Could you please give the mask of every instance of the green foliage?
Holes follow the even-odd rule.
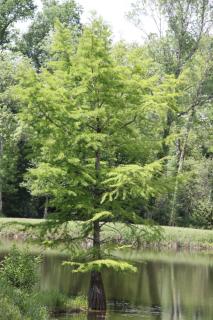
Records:
[[[13,27],[15,23],[21,20],[31,17],[35,8],[33,1],[29,0],[20,0],[16,1],[10,0],[1,0],[0,3],[0,46],[3,47],[8,44],[11,39],[12,36],[11,27]]]
[[[127,242],[135,241],[135,246],[141,247],[139,246],[147,245],[156,244],[160,242],[164,239],[164,230],[159,226],[153,224],[153,221],[151,224],[147,223],[147,225],[134,226],[126,231],[126,232],[125,238]]]
[[[19,308],[9,301],[7,297],[1,297],[0,300],[0,310],[1,308],[0,319],[3,320],[19,320],[23,319],[19,310]]]
[[[37,320],[48,320],[49,318],[49,317],[46,306],[45,306],[41,304],[37,304],[35,300],[34,302],[34,296],[32,296],[25,300],[25,302],[23,312],[24,316],[26,313],[26,319]]]
[[[128,220],[133,214],[153,219],[167,225],[173,211],[176,224],[212,228],[212,209],[208,202],[209,196],[211,201],[211,184],[207,183],[208,188],[203,195],[195,180],[196,196],[192,193],[194,167],[203,172],[207,159],[212,160],[212,127],[212,37],[211,33],[212,15],[211,0],[134,0],[130,19],[144,32],[143,20],[144,14],[155,20],[156,32],[149,35],[143,45],[120,42],[113,45],[109,28],[93,16],[91,25],[83,26],[80,21],[81,9],[74,0],[57,1],[53,0],[42,1],[42,8],[33,15],[35,7],[32,1],[0,0],[0,44],[1,48],[0,65],[0,197],[3,207],[1,214],[13,216],[43,216],[45,204],[48,198],[50,212],[59,212],[64,221],[71,219],[90,220],[95,213],[106,211],[111,212],[115,220]],[[19,36],[15,28],[16,22],[31,18],[27,31]],[[97,178],[95,171],[95,155],[100,152],[100,173]],[[155,163],[166,157],[160,170]],[[94,199],[94,192],[97,188],[100,200]],[[23,176],[29,168],[29,172],[23,184]],[[151,174],[149,166],[155,168]],[[211,169],[208,173],[211,181]],[[189,201],[190,194],[194,201]]]
[[[5,299],[5,314],[8,315],[8,319],[19,320],[17,319],[32,320],[45,320],[49,319],[47,311],[45,307],[37,301],[36,301],[33,293],[29,293],[16,288],[11,286],[3,280],[1,279],[0,283],[1,285],[0,294],[0,298],[2,295],[2,299]],[[1,315],[4,316],[3,312]],[[4,307],[3,305],[1,311]],[[6,318],[1,318],[4,319]]]
[[[123,200],[125,200],[127,196],[131,196],[136,198],[141,197],[146,199],[154,195],[156,191],[156,187],[154,183],[154,178],[161,172],[162,168],[162,161],[157,161],[150,164],[146,164],[145,166],[133,165],[126,165],[120,166],[112,170],[107,174],[107,178],[104,182],[104,185],[108,186],[109,189],[112,189],[112,191],[103,195],[102,202],[104,202],[108,196],[111,202],[113,198],[117,199],[120,195]]]
[[[112,213],[108,211],[104,211],[102,212],[96,213],[91,219],[86,221],[86,223],[99,222],[103,221],[108,218],[113,217]]]
[[[182,203],[180,200],[179,209],[181,216],[182,220],[188,219],[189,223],[197,227],[212,229],[213,217],[212,195],[213,181],[213,173],[212,160],[202,159],[202,163],[190,159],[186,162],[186,166],[190,166],[193,165],[193,169],[190,170],[190,175],[183,185],[181,187],[178,195],[178,199],[182,198]]]
[[[59,292],[55,291],[42,291],[44,292],[39,292],[35,294],[34,298],[37,303],[44,306],[48,309],[49,312],[59,311],[60,310],[64,310],[81,309],[86,309],[87,307],[87,301],[86,297],[82,296],[73,297],[69,297]]]
[[[182,68],[187,61],[190,60],[199,47],[203,35],[208,34],[212,23],[212,14],[211,1],[201,0],[135,0],[132,5],[132,9],[129,14],[130,20],[146,34],[147,31],[149,38],[148,44],[150,55],[159,61],[168,73],[174,73],[177,77],[180,73]],[[155,22],[156,31],[151,34],[144,24],[143,16],[147,16]]]
[[[85,309],[87,308],[88,300],[87,302],[87,297],[85,296],[78,296],[74,297],[70,297],[72,298],[67,302],[67,306],[68,308],[70,307],[74,309]]]
[[[22,251],[13,246],[11,251],[4,259],[2,263],[1,270],[1,278],[3,279],[10,285],[23,290],[32,291],[37,282],[38,278],[37,270],[40,262],[40,258],[34,257],[26,250]]]
[[[68,297],[59,292],[55,291],[45,291],[43,292],[39,292],[35,294],[34,298],[37,303],[44,306],[51,312],[55,310],[65,310],[68,301]]]
[[[212,159],[212,153],[207,151],[212,139],[211,135],[212,125],[208,123],[212,117],[211,111],[212,107],[212,69],[212,36],[210,32],[212,21],[212,14],[211,1],[201,0],[183,0],[173,1],[167,0],[163,1],[159,0],[151,1],[137,0],[133,2],[129,17],[144,33],[146,29],[143,23],[143,16],[147,15],[154,20],[156,27],[156,34],[149,34],[144,50],[155,61],[159,71],[166,75],[171,74],[175,79],[175,89],[176,99],[172,109],[168,109],[162,133],[162,148],[157,157],[171,156],[164,174],[167,178],[169,188],[165,194],[157,195],[149,208],[156,220],[163,224],[169,223],[183,225],[193,225],[212,228],[212,209],[210,203],[198,196],[199,202],[198,206],[194,197],[188,197],[188,186],[191,180],[190,176],[194,174],[194,169],[199,161],[201,172],[205,166],[206,157]],[[208,194],[211,194],[211,187],[208,183]],[[191,165],[183,166],[192,159]],[[212,173],[208,171],[210,182]],[[189,189],[193,191],[193,182]],[[201,188],[198,193],[202,194]]]
[[[148,117],[149,111],[153,107],[158,118],[162,116],[165,105],[169,102],[163,98],[162,92],[153,96],[151,92],[157,86],[151,75],[146,84],[137,70],[131,76],[131,70],[121,65],[113,58],[110,39],[110,33],[107,27],[99,20],[94,20],[90,26],[86,27],[75,52],[69,51],[60,37],[55,38],[54,47],[60,47],[61,53],[57,51],[57,59],[38,75],[31,71],[23,76],[21,82],[22,89],[18,88],[18,93],[26,106],[22,113],[22,119],[34,127],[36,140],[41,144],[40,153],[37,157],[35,168],[30,169],[26,179],[26,184],[34,195],[49,195],[51,199],[50,204],[60,212],[72,212],[92,218],[94,211],[106,211],[111,205],[108,200],[101,204],[106,189],[108,189],[107,180],[108,176],[117,174],[115,180],[122,176],[122,193],[133,194],[137,196],[147,198],[154,193],[155,187],[154,177],[161,172],[161,164],[150,159],[149,164],[141,162],[140,155],[134,155],[133,164],[126,164],[126,156],[123,147],[126,142],[126,134],[131,141],[141,144],[143,139],[140,135],[139,130],[141,113]],[[96,163],[96,152],[100,152],[100,173],[97,178],[95,161]],[[99,199],[94,200],[95,188],[101,189]],[[134,119],[138,114],[139,124],[134,128]],[[70,65],[64,68],[63,61]],[[143,96],[143,86],[147,88]],[[70,105],[70,95],[72,95],[72,102]],[[152,122],[149,131],[153,130]],[[38,107],[42,113],[36,112]],[[65,58],[62,45],[66,53]],[[153,158],[149,154],[146,158]],[[58,30],[62,27],[58,25]],[[138,184],[142,179],[142,183]]]
[[[13,191],[14,188],[10,185],[12,181],[14,183],[16,171],[17,155],[17,149],[18,135],[17,128],[18,126],[16,117],[5,107],[0,105],[0,183],[1,187],[0,188],[1,192],[4,191]]]
[[[0,195],[1,200],[0,211],[2,215],[2,198],[4,193],[10,194],[15,191],[16,177],[16,168],[18,156],[18,149],[17,145],[20,138],[20,129],[17,117],[14,113],[15,108],[16,104],[13,98],[11,98],[10,91],[15,82],[15,74],[14,76],[15,69],[12,63],[12,57],[8,54],[1,53],[0,56],[0,123]]]
[[[139,59],[141,64],[145,59],[145,65],[142,70],[135,65],[131,53],[127,58],[128,63],[124,64],[117,58],[112,48],[111,35],[109,28],[101,19],[93,18],[90,24],[84,27],[83,33],[74,49],[70,48],[70,38],[73,34],[58,21],[51,48],[52,60],[38,74],[31,68],[26,72],[22,67],[20,71],[20,83],[15,90],[23,105],[21,115],[22,121],[34,130],[32,143],[39,146],[32,166],[27,172],[25,185],[34,196],[46,196],[50,198],[49,205],[53,213],[42,227],[41,237],[44,243],[58,244],[63,243],[69,246],[93,238],[93,248],[85,253],[85,259],[77,255],[69,265],[76,267],[75,271],[82,272],[99,271],[105,268],[112,268],[118,271],[137,271],[134,267],[125,262],[109,259],[110,244],[101,238],[102,228],[105,222],[113,220],[134,223],[140,219],[135,199],[146,202],[159,191],[159,181],[163,166],[163,160],[155,161],[153,148],[146,144],[146,154],[143,158],[133,150],[131,144],[142,146],[144,136],[159,137],[167,110],[175,107],[177,96],[171,86],[176,84],[173,77],[162,78],[148,72],[151,62],[147,62],[147,58]],[[70,235],[67,221],[78,219],[85,221],[77,234]],[[147,127],[145,134],[141,134],[142,126]],[[50,234],[54,235],[49,242]]]
[[[118,272],[136,272],[137,270],[137,268],[132,265],[128,263],[123,261],[119,261],[107,259],[102,259],[104,260],[99,260],[93,261],[86,263],[79,263],[66,261],[62,264],[65,266],[69,266],[73,268],[74,268],[73,272],[79,272],[83,273],[93,271],[101,271],[108,268]]]
[[[49,52],[49,50],[51,35],[55,27],[56,22],[59,21],[63,26],[68,28],[73,31],[73,36],[76,38],[80,32],[81,25],[80,22],[80,17],[81,9],[77,5],[74,0],[68,0],[61,2],[51,0],[43,1],[43,7],[42,11],[38,12],[35,16],[28,29],[17,42],[17,47],[23,54],[31,59],[37,68],[40,68],[47,60],[51,59]],[[74,39],[70,38],[70,46],[74,45],[75,41]]]

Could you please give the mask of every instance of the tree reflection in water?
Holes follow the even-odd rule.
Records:
[[[88,312],[87,314],[83,313],[77,314],[73,317],[69,319],[78,320],[106,320],[106,313],[98,312]]]
[[[88,312],[87,316],[87,320],[105,320],[106,318],[106,313],[102,312],[104,313],[100,312]]]

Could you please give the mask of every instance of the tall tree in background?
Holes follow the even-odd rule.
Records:
[[[0,107],[0,215],[4,214],[3,213],[3,200],[2,195],[4,191],[9,193],[14,192],[14,185],[16,169],[17,153],[17,138],[16,134],[17,124],[16,120],[12,113],[10,113],[5,107]]]
[[[9,50],[12,46],[11,45],[17,35],[17,32],[14,28],[17,22],[32,18],[35,8],[32,0],[19,0],[15,1],[11,0],[0,1],[0,48],[1,52],[0,57],[0,209],[1,215],[3,208],[3,192],[9,194],[14,193],[17,186],[16,182],[16,178],[19,173],[17,173],[17,162],[19,155],[18,146],[19,136],[18,129],[19,125],[16,116],[16,103],[12,97],[10,89],[15,83],[16,58],[19,58],[14,55],[12,56]]]
[[[15,68],[12,63],[10,55],[5,53],[1,53],[0,56],[0,213],[3,214],[3,192],[7,192],[9,193],[14,192],[15,179],[16,173],[16,165],[18,154],[17,144],[19,139],[18,128],[18,120],[14,112],[15,110],[15,102],[11,96],[10,91],[11,86],[14,86],[15,82]]]
[[[24,20],[29,18],[33,15],[35,8],[34,4],[32,0],[0,0],[0,45],[1,49],[8,45],[10,42],[14,33],[12,32],[12,28],[16,22]]]
[[[81,10],[74,0],[67,0],[60,2],[56,0],[44,0],[42,10],[38,12],[35,16],[28,29],[27,32],[22,35],[17,44],[17,49],[21,51],[24,55],[30,58],[38,70],[49,58],[50,58],[48,54],[49,50],[49,46],[51,41],[51,35],[53,34],[54,28],[56,21],[60,21],[64,26],[71,29],[73,33],[73,43],[75,40],[74,34],[77,38],[80,33],[81,26],[80,19]]]
[[[58,19],[72,29],[75,34],[75,38],[79,35],[80,25],[79,19],[80,11],[73,1],[67,1],[59,4],[57,1],[51,1],[45,2],[43,8],[32,21],[28,31],[21,36],[15,28],[17,22],[32,19],[34,12],[36,8],[32,0],[24,1],[20,1],[0,1],[0,43],[1,49],[0,64],[1,78],[0,89],[1,125],[0,129],[1,133],[1,192],[1,206],[5,215],[20,216],[38,216],[43,214],[43,210],[45,200],[42,198],[32,198],[25,188],[21,184],[23,181],[23,175],[28,167],[32,152],[34,148],[30,142],[30,137],[23,132],[21,128],[18,129],[19,125],[16,118],[18,107],[16,99],[11,92],[11,88],[16,82],[16,68],[20,59],[20,51],[25,55],[32,58],[35,65],[39,67],[36,62],[45,63],[47,56],[45,56],[45,49],[50,41],[56,19]],[[14,126],[16,122],[18,127]],[[43,48],[41,51],[40,46]]]
[[[213,5],[212,0],[146,0],[136,0],[132,5],[132,10],[129,14],[130,20],[144,32],[145,32],[148,39],[147,45],[148,45],[150,52],[155,60],[162,64],[166,72],[174,74],[178,77],[186,62],[190,60],[199,48],[202,38],[210,33],[213,23]],[[143,16],[149,16],[155,26],[156,32],[151,34],[150,35],[143,24]]]
[[[167,209],[170,211],[169,223],[173,225],[177,223],[177,195],[179,187],[179,179],[183,170],[183,164],[187,154],[188,142],[189,135],[191,131],[196,125],[197,112],[202,113],[202,108],[205,115],[205,108],[211,108],[212,104],[212,94],[210,88],[212,83],[211,72],[212,67],[211,63],[212,59],[212,39],[210,33],[213,23],[213,18],[212,1],[208,0],[180,0],[176,1],[164,0],[148,1],[138,0],[133,5],[133,10],[129,15],[133,22],[140,27],[145,28],[141,24],[143,20],[142,17],[147,14],[151,16],[156,26],[156,34],[148,35],[147,45],[147,49],[155,61],[159,63],[167,74],[173,74],[181,82],[184,76],[188,71],[188,83],[192,82],[191,88],[187,83],[182,89],[183,95],[188,96],[188,99],[180,99],[180,103],[175,112],[170,109],[167,114],[167,123],[164,128],[163,135],[164,140],[160,157],[170,154],[175,156],[175,173],[176,179],[171,204]],[[199,63],[204,67],[199,70],[195,79],[190,78],[190,70],[192,77]],[[202,60],[202,55],[206,62],[200,62],[198,56]],[[175,139],[171,137],[177,135]],[[197,83],[193,82],[196,78]]]

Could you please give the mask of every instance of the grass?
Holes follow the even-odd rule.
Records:
[[[157,247],[155,246],[174,248],[199,249],[213,249],[213,230],[208,230],[188,228],[174,227],[161,227],[162,235],[159,241],[158,233],[159,229],[158,228],[150,233],[149,229],[144,226],[138,226],[138,238],[139,242],[149,244],[152,246]],[[18,223],[25,223],[36,224],[44,221],[41,219],[15,218],[0,218],[0,237],[5,238],[18,239],[22,239],[24,232],[22,226],[18,225]],[[103,232],[103,236],[117,242],[124,243],[131,243],[133,237],[130,229],[126,225],[119,223],[113,224],[109,223],[104,226]],[[70,232],[76,231],[79,224],[79,222],[70,222]],[[1,228],[5,223],[7,224],[6,228]]]
[[[66,295],[60,292],[56,291],[45,291],[41,292],[38,292],[34,297],[36,301],[39,305],[45,306],[50,313],[55,313],[53,314],[62,313],[72,313],[78,311],[83,311],[87,309],[87,299],[85,296],[69,297]]]
[[[171,227],[165,227],[163,228],[164,232],[164,236],[165,240],[167,243],[172,242],[177,242],[181,245],[185,245],[194,246],[201,245],[205,246],[207,245],[212,246],[212,250],[213,248],[213,230],[195,229],[191,228]]]
[[[0,306],[1,310],[0,319],[8,320],[13,319],[21,320],[21,319],[25,320],[29,319],[36,320],[45,320],[49,319],[48,314],[55,316],[62,314],[69,314],[82,312],[87,310],[87,299],[85,296],[69,297],[66,295],[57,291],[42,291],[27,293],[26,292],[9,285],[1,280],[0,281]],[[4,315],[1,313],[4,312]]]
[[[23,230],[23,225],[20,224],[37,224],[43,221],[42,219],[21,218],[8,218],[0,217],[0,236],[8,236],[12,235],[17,234]],[[5,228],[4,226],[5,224]]]

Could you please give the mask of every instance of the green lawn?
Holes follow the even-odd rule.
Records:
[[[207,245],[212,245],[212,249],[213,247],[213,230],[194,229],[192,228],[171,227],[163,227],[165,240],[168,242],[180,242],[178,243],[182,244]]]

